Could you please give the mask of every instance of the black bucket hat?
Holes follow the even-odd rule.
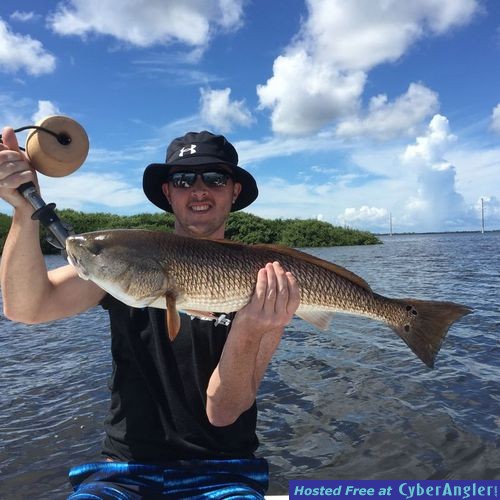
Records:
[[[200,132],[190,132],[173,140],[167,148],[166,159],[165,163],[154,163],[147,166],[143,175],[143,190],[149,200],[158,207],[168,212],[172,212],[172,208],[162,190],[162,185],[165,183],[172,167],[177,166],[185,167],[190,170],[201,169],[205,168],[209,165],[224,165],[229,167],[234,181],[240,183],[242,187],[241,191],[230,211],[240,210],[251,204],[258,197],[258,190],[255,179],[249,172],[238,166],[238,155],[233,145],[222,135],[215,135],[207,131]]]

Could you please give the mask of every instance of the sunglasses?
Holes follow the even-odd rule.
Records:
[[[198,176],[201,176],[203,182],[207,187],[214,188],[223,187],[227,186],[228,180],[233,178],[230,173],[222,171],[208,171],[202,172],[181,171],[170,174],[167,178],[167,181],[171,183],[174,188],[188,188],[194,185]]]

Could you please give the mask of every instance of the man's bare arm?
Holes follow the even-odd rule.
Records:
[[[276,262],[267,264],[265,268],[259,271],[255,292],[249,304],[239,311],[235,317],[219,363],[211,377],[207,391],[207,415],[212,425],[223,426],[230,425],[246,410],[253,404],[263,376],[279,344],[285,325],[289,323],[300,303],[300,292],[296,279],[289,273],[285,273],[280,264]]]
[[[5,316],[12,320],[27,323],[38,323],[66,317],[81,312],[98,303],[104,295],[103,291],[93,283],[81,280],[73,268],[66,266],[48,272],[39,242],[39,223],[30,219],[33,209],[17,191],[17,187],[23,183],[31,181],[37,184],[36,174],[31,168],[25,156],[20,152],[16,137],[11,128],[5,128],[3,132],[3,144],[0,144],[0,197],[12,205],[14,209],[12,224],[3,249],[0,270],[0,282]]]

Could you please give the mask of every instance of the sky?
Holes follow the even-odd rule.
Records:
[[[186,132],[205,130],[223,134],[238,148],[240,164],[254,174],[261,195],[246,211],[265,218],[313,218],[339,225],[377,232],[388,232],[391,218],[394,232],[480,230],[483,199],[486,229],[500,229],[500,2],[493,0],[168,0],[75,0],[53,1],[20,0],[0,3],[0,124],[19,127],[53,114],[70,116],[84,127],[90,139],[89,157],[80,169],[64,179],[39,176],[43,198],[62,207],[90,212],[105,211],[124,215],[158,211],[142,193],[142,173],[147,164],[164,161],[167,143]],[[11,207],[0,200],[0,212],[11,213]]]

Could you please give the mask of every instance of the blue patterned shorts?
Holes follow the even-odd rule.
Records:
[[[74,491],[67,499],[76,500],[115,500],[164,499],[168,498],[183,499],[263,499],[268,486],[269,473],[267,461],[263,459],[233,459],[229,460],[182,460],[163,465],[116,462],[101,462],[85,464],[71,468],[69,478]]]

